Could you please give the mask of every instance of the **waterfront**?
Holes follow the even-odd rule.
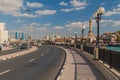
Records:
[[[106,46],[106,49],[115,51],[120,52],[120,47],[108,46]]]

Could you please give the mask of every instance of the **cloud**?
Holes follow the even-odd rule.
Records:
[[[74,10],[75,9],[72,8],[68,9],[61,9],[62,12],[70,12]]]
[[[72,0],[70,3],[75,7],[82,7],[87,5],[86,2],[80,2],[76,0]]]
[[[13,16],[18,17],[28,17],[33,18],[37,17],[36,13],[35,15],[26,13],[17,12],[13,14]]]
[[[117,26],[120,27],[120,21],[114,21],[112,25],[112,26],[117,27]]]
[[[110,11],[105,12],[104,16],[108,16],[115,15],[119,15],[120,13],[120,4],[118,4],[116,8],[114,8]]]
[[[79,10],[85,9],[87,4],[85,1],[84,2],[81,2],[76,0],[73,0],[69,2],[70,5],[72,5],[72,7],[71,6],[69,6],[70,8],[64,8],[64,9],[61,9],[62,12],[71,12],[71,11],[78,11]],[[67,5],[66,5],[68,7]],[[68,3],[67,3],[68,4]]]
[[[35,2],[33,3],[27,2],[27,6],[31,7],[32,8],[39,8],[45,6],[41,3]]]
[[[38,26],[39,24],[34,22],[29,25],[33,26]]]
[[[52,24],[49,23],[45,23],[44,26],[48,26]]]
[[[82,22],[73,22],[68,24],[67,23],[66,27],[71,28],[80,28],[82,26]]]
[[[49,28],[47,27],[40,27],[35,29],[43,32],[48,32],[49,30]]]
[[[107,27],[119,27],[120,25],[120,21],[116,20],[101,20],[100,22],[100,26]],[[96,26],[96,24],[92,25],[95,26]]]
[[[18,23],[23,22],[20,20],[15,21]]]
[[[54,10],[50,10],[46,9],[48,10],[39,10],[35,12],[36,14],[41,16],[42,15],[51,15],[56,13],[58,11]]]
[[[66,6],[69,4],[67,3],[66,3],[63,1],[59,3],[59,5]]]
[[[13,1],[9,0],[0,0],[0,12],[7,14],[11,14],[20,10],[20,9],[23,5],[23,0],[11,0]]]
[[[64,29],[64,27],[60,26],[56,26],[54,27],[53,28],[53,29],[58,30]]]

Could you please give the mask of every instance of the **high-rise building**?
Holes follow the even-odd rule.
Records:
[[[26,38],[26,34],[23,32],[15,32],[15,39],[18,40],[25,40]]]
[[[4,29],[6,28],[6,24],[4,23],[0,23],[0,43],[7,43],[8,41],[8,30]]]

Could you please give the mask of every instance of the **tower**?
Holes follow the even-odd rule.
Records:
[[[89,32],[88,36],[92,36],[93,35],[92,26],[92,20],[90,18],[89,23]]]
[[[96,41],[96,38],[93,33],[92,28],[92,21],[90,17],[89,24],[89,30],[88,35],[88,39],[90,43],[94,41],[95,39]]]

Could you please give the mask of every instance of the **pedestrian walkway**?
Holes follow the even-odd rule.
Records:
[[[9,59],[20,56],[30,53],[38,49],[37,47],[33,47],[28,50],[29,49],[27,49],[23,51],[13,53],[5,55],[0,56],[0,60],[5,60]]]
[[[62,73],[58,79],[59,80],[108,80],[99,72],[100,71],[95,68],[97,67],[92,67],[94,66],[81,55],[79,55],[83,53],[82,52],[78,53],[76,51],[69,49],[64,49],[66,52],[66,62],[64,67],[62,71]]]
[[[78,53],[72,50],[69,50],[73,56],[75,61],[74,64],[75,62],[76,70],[76,74],[75,77],[76,75],[76,80],[97,80],[89,65],[87,63]]]

